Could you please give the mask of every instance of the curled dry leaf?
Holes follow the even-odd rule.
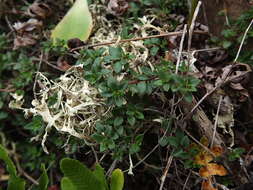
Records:
[[[22,36],[17,36],[14,40],[14,45],[13,49],[15,50],[21,47],[23,47],[36,44],[37,41],[36,40],[32,35],[26,34],[28,35],[25,35],[21,37]]]
[[[17,32],[19,34],[23,34],[25,32],[30,32],[36,29],[40,29],[43,25],[42,21],[40,21],[36,19],[30,19],[26,22],[22,22],[24,23],[18,22],[14,23],[13,27]]]
[[[204,190],[216,190],[218,189],[214,188],[210,180],[205,180],[202,182],[201,189]]]
[[[60,57],[57,61],[57,67],[64,71],[66,71],[71,68],[71,66],[66,59],[65,61],[63,57]]]
[[[240,63],[236,63],[233,67],[231,75],[229,76],[229,80],[235,83],[239,83],[239,82],[243,84],[247,83],[249,80],[249,73],[253,71],[252,70],[251,67],[247,64]]]
[[[35,3],[37,2],[34,3],[30,6],[29,7],[27,11],[29,16],[33,17],[37,17],[41,19],[44,19],[49,16],[52,12],[50,8],[47,4],[43,3]]]
[[[195,156],[194,162],[199,165],[204,165],[204,166],[206,165],[213,160],[213,156],[209,153],[205,151],[201,151],[200,153]]]
[[[199,173],[201,177],[207,177],[205,178],[215,175],[223,176],[227,175],[227,170],[221,165],[219,165],[215,163],[208,163],[207,165],[201,168],[200,167]]]
[[[121,15],[124,13],[125,13],[129,6],[127,1],[125,0],[110,0],[108,4],[108,11],[112,14],[116,16]]]
[[[13,48],[14,50],[20,48],[18,47],[23,47],[36,44],[37,40],[37,37],[33,34],[31,32],[40,30],[41,29],[43,25],[42,21],[40,21],[36,19],[30,19],[26,22],[22,22],[24,23],[18,22],[13,25],[13,28],[16,30],[17,34],[16,38],[14,40],[14,46]]]
[[[210,149],[213,154],[217,157],[222,155],[224,153],[224,149],[222,147],[216,146],[214,147],[213,147]]]
[[[206,165],[211,162],[214,158],[215,157],[208,152],[204,150],[203,150],[201,151],[195,156],[194,161],[196,164],[205,166]],[[221,154],[225,151],[221,148],[223,147],[214,146],[216,147],[211,148],[210,150],[215,156],[216,157],[221,156]]]

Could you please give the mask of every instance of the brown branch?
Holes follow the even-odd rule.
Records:
[[[125,39],[118,41],[117,40],[110,42],[96,43],[98,44],[86,45],[77,47],[70,50],[71,52],[85,48],[96,47],[100,46],[104,46],[111,45],[117,43],[124,43],[134,41],[144,40],[146,39],[157,38],[171,36],[178,36],[183,35],[183,32],[181,31],[177,32],[172,32],[166,33],[155,35],[143,37],[133,38],[129,39]],[[194,31],[193,33],[198,34],[208,35],[208,33],[207,32],[196,30],[198,31]]]

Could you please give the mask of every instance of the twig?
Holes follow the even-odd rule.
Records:
[[[66,71],[60,68],[55,65],[54,65],[47,61],[43,59],[42,62],[45,63],[51,67],[59,71],[64,72]],[[33,60],[37,61],[41,61],[41,60],[37,58],[33,58]]]
[[[38,181],[37,181],[26,173],[21,167],[19,161],[18,156],[16,154],[15,152],[13,157],[16,164],[17,168],[20,173],[34,184],[37,185],[39,184]]]
[[[185,23],[183,31],[183,35],[182,35],[180,43],[179,52],[177,57],[177,61],[176,66],[175,74],[178,74],[179,67],[181,59],[182,52],[183,48],[184,41],[186,32],[187,32],[187,26]],[[172,115],[174,111],[175,101],[175,93],[173,93],[173,95],[171,107],[171,115]]]
[[[43,50],[41,53],[39,62],[37,71],[35,77],[34,83],[33,87],[34,99],[37,99],[36,92],[36,86],[39,74],[39,70],[40,70],[43,58]]]
[[[166,167],[163,174],[161,178],[161,182],[159,190],[162,190],[164,185],[165,180],[167,176],[167,174],[168,172],[173,159],[173,158],[172,154],[168,159]]]
[[[99,162],[97,154],[93,146],[91,146],[91,149],[94,155],[96,163],[98,163]]]
[[[234,64],[236,62],[238,58],[242,48],[244,42],[247,34],[249,30],[253,23],[253,19],[252,19],[245,32],[242,40],[240,44],[239,49],[237,53],[236,57],[234,61]]]
[[[184,41],[187,28],[187,27],[186,23],[184,26],[182,38],[181,38],[179,51],[177,59],[176,67],[175,74],[178,74],[178,71],[181,59],[182,51],[183,49],[183,45]]]
[[[144,37],[141,37],[129,39],[125,39],[118,41],[117,40],[110,42],[106,42],[90,45],[86,45],[77,47],[70,50],[71,52],[85,48],[87,48],[101,46],[111,45],[117,43],[124,43],[134,41],[149,39],[153,38],[157,38],[169,36],[178,36],[183,34],[183,32],[181,31],[177,32],[174,32],[166,33],[155,35],[148,36]],[[203,31],[197,31],[199,30],[192,32],[198,34],[208,35],[208,33]]]
[[[118,161],[119,160],[114,160],[110,167],[106,173],[106,176],[110,176],[112,172],[116,166],[116,165]]]
[[[159,146],[159,145],[158,143],[155,147],[154,145],[154,148],[141,160],[135,164],[132,168],[135,168],[146,160]],[[124,172],[128,172],[130,170],[128,169],[126,170],[122,171]]]
[[[183,187],[183,190],[185,190],[187,183],[191,175],[192,171],[191,169],[187,177]]]
[[[8,88],[0,89],[0,92],[12,92],[16,91],[16,89],[10,88],[6,87]]]
[[[218,120],[220,108],[223,97],[224,96],[220,96],[220,97],[217,110],[215,121],[214,125],[214,129],[212,138],[210,147],[212,148],[213,146],[214,140],[216,133]]]
[[[200,1],[198,1],[198,3],[194,11],[193,17],[190,25],[189,31],[188,46],[188,52],[190,51],[192,38],[194,28],[196,19],[201,5],[203,3]]]
[[[223,48],[219,47],[212,47],[214,48],[209,48],[201,49],[190,51],[191,52],[195,52],[193,53],[198,52],[209,51],[213,51],[218,50]]]

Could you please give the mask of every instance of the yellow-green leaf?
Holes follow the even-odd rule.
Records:
[[[64,17],[58,24],[54,29],[52,32],[51,37],[53,40],[55,44],[57,38],[58,39],[63,40],[66,42],[70,39],[77,38],[83,41],[87,40],[90,34],[92,27],[92,19],[90,11],[89,13],[88,5],[86,0],[76,0],[72,7],[71,8]]]
[[[122,190],[124,185],[124,176],[123,172],[119,169],[115,169],[112,174],[111,177],[110,190]]]

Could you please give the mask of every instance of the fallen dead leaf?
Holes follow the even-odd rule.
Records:
[[[13,49],[15,50],[21,47],[23,47],[36,44],[37,41],[36,40],[32,35],[26,34],[28,35],[25,35],[21,37],[22,36],[17,36],[14,40],[14,45]]]
[[[209,153],[205,151],[201,151],[200,153],[195,156],[194,162],[199,165],[204,165],[204,166],[206,165],[213,160],[213,156]]]
[[[210,149],[213,154],[217,157],[222,155],[224,153],[224,149],[222,147],[216,146],[214,147],[213,147]]]
[[[37,17],[41,19],[44,19],[50,15],[51,15],[52,12],[50,8],[47,4],[43,3],[38,3],[36,2],[34,3],[30,6],[29,7],[27,11],[29,16],[33,17]]]
[[[205,180],[202,182],[201,189],[204,190],[216,190],[218,189],[214,188],[210,180]]]
[[[41,28],[43,25],[42,21],[40,21],[36,19],[30,19],[26,22],[18,22],[14,23],[13,27],[17,32],[18,34],[22,34],[26,32],[30,32],[36,29],[41,29]]]
[[[129,6],[127,1],[125,0],[110,0],[108,4],[108,12],[109,12],[114,15],[117,16],[121,15],[125,13]]]
[[[227,175],[227,170],[221,165],[214,163],[208,163],[207,165],[201,168],[200,167],[199,173],[201,177],[209,177],[215,175],[223,176]]]

